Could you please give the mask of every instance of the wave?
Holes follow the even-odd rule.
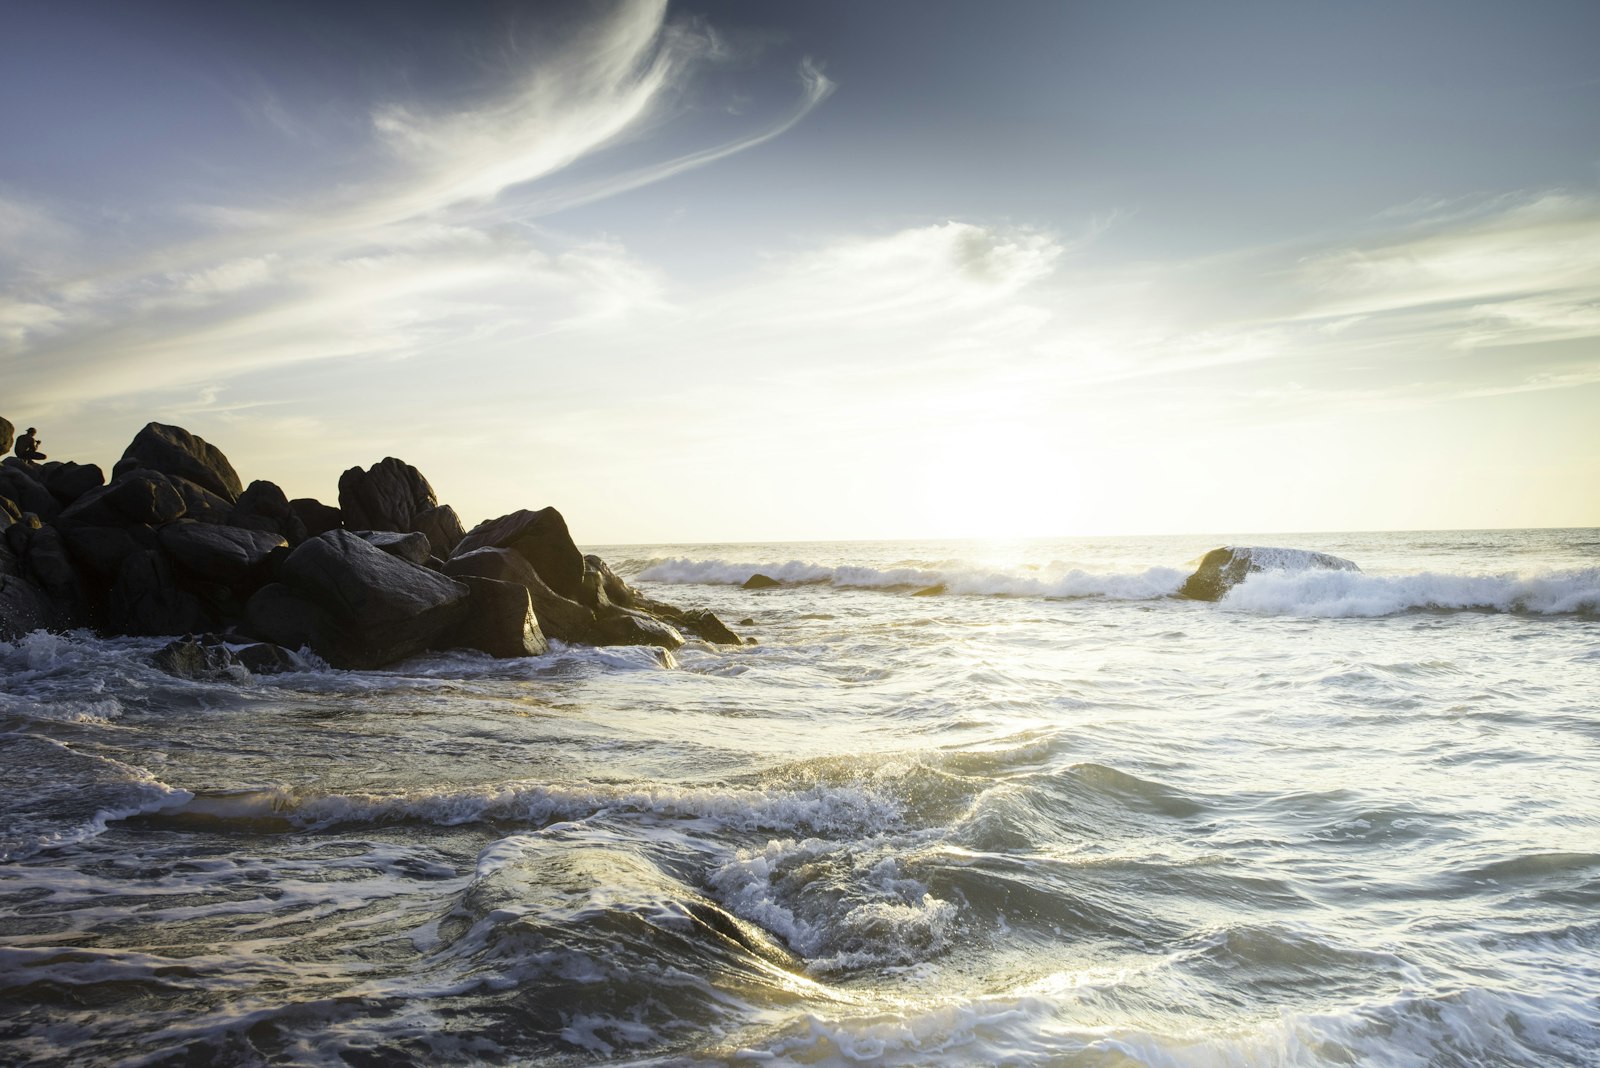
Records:
[[[1098,597],[1126,600],[1159,599],[1175,594],[1188,572],[1161,566],[1130,574],[1101,574],[1075,569],[1043,576],[958,568],[876,568],[864,566],[832,566],[797,560],[782,562],[737,562],[715,559],[670,558],[652,561],[636,576],[636,581],[669,584],[742,585],[758,573],[788,585],[826,585],[839,588],[919,590],[943,587],[941,592],[964,595],[1034,597],[1059,599]]]
[[[1257,572],[1229,592],[1220,603],[1224,609],[1258,614],[1327,617],[1377,617],[1422,610],[1441,610],[1550,615],[1600,615],[1600,569],[1581,569],[1529,575],[1510,574],[1473,576],[1429,572],[1392,576],[1343,571]]]

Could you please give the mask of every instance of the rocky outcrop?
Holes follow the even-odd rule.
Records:
[[[1210,551],[1201,560],[1179,591],[1180,596],[1197,600],[1216,601],[1251,574],[1264,571],[1300,571],[1316,569],[1359,571],[1359,567],[1349,560],[1314,551],[1269,547],[1243,547],[1225,546]]]
[[[391,457],[367,470],[352,467],[340,480],[340,510],[306,497],[290,500],[277,484],[259,479],[245,487],[221,450],[182,428],[152,422],[139,432],[105,482],[98,466],[71,462],[0,461],[0,641],[38,630],[90,625],[103,633],[129,635],[229,635],[230,647],[205,636],[169,647],[170,669],[186,675],[248,666],[243,649],[227,654],[241,636],[261,640],[254,654],[268,670],[294,665],[286,649],[308,648],[336,667],[373,668],[431,648],[468,647],[501,657],[536,656],[548,651],[548,637],[582,644],[644,644],[671,651],[684,643],[686,633],[729,645],[740,641],[714,614],[656,602],[631,588],[598,557],[583,557],[556,508],[517,511],[463,533],[459,518],[415,468]]]
[[[772,588],[782,586],[779,581],[763,574],[758,573],[753,575],[743,583],[741,588],[748,590],[756,590]]]
[[[184,479],[224,499],[230,505],[238,499],[243,489],[238,475],[221,450],[179,427],[150,422],[131,442],[113,471],[114,479],[126,470],[144,468]]]

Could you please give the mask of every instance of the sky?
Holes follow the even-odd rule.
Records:
[[[0,417],[38,427],[46,453],[109,468],[146,421],[177,423],[224,449],[241,475],[333,503],[340,471],[395,455],[417,466],[466,522],[555,504],[581,544],[1307,531],[1600,525],[1600,4],[1520,3],[855,2],[191,3],[10,0],[0,61]]]

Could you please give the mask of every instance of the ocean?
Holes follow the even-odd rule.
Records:
[[[713,611],[759,645],[555,650],[525,661],[439,653],[370,673],[325,669],[199,683],[166,676],[147,661],[162,641],[37,633],[0,647],[0,1063],[101,1065],[710,1064],[714,1065],[1600,1065],[1600,531],[1591,529],[939,542],[589,547],[652,597]],[[1255,574],[1217,604],[1173,597],[1198,555],[1222,543],[1284,545],[1346,556],[1364,570]],[[784,585],[741,589],[758,572]]]

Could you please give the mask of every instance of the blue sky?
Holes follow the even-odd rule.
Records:
[[[0,415],[40,428],[51,455],[110,464],[145,420],[177,421],[225,448],[243,475],[330,500],[340,469],[395,454],[419,466],[468,520],[555,503],[583,542],[1031,535],[1600,524],[1600,33],[1594,4],[741,3],[737,4],[13,4],[0,58]]]

